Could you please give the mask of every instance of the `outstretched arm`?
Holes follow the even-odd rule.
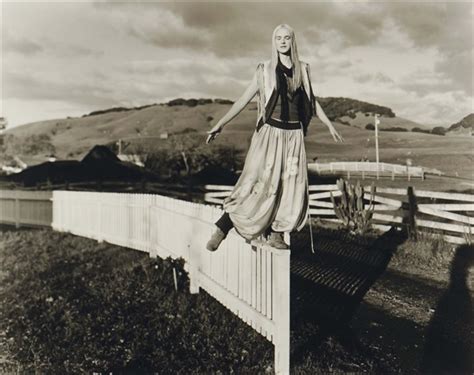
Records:
[[[328,128],[336,143],[337,142],[343,142],[343,139],[341,135],[337,132],[335,128],[331,122],[327,117],[325,113],[317,100],[315,100],[316,106],[316,114],[317,116]]]
[[[222,130],[224,126],[239,114],[256,94],[258,90],[257,77],[257,71],[256,71],[251,82],[245,91],[241,96],[232,106],[229,110],[218,122],[211,130],[207,132],[209,134],[206,143],[208,143],[214,139]]]
[[[311,90],[311,94],[314,99],[315,104],[316,108],[316,115],[328,128],[336,143],[337,142],[343,142],[343,138],[342,137],[336,130],[329,119],[328,118]],[[306,64],[307,71],[309,79],[311,83],[311,73],[309,64]]]

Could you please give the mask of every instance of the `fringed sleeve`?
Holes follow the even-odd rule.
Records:
[[[312,85],[311,73],[309,64],[306,64],[308,76],[309,85],[310,89],[311,105],[311,112],[314,117],[316,114],[316,100],[315,96],[313,92]]]
[[[258,94],[257,106],[258,108],[258,115],[259,119],[261,114],[265,120],[265,114],[265,104],[264,75],[263,68],[264,70],[264,65],[263,63],[259,63],[257,67],[256,74],[257,72]]]

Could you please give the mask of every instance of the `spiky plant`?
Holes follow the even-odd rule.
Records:
[[[373,182],[371,186],[371,193],[368,208],[364,204],[364,190],[359,181],[358,180],[356,185],[351,184],[343,179],[337,179],[337,186],[341,194],[340,198],[337,202],[331,192],[330,195],[332,201],[335,213],[338,218],[347,229],[352,232],[357,234],[364,235],[371,227],[374,208],[375,186]]]

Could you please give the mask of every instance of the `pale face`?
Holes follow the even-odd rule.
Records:
[[[278,30],[277,31],[275,35],[275,40],[277,51],[284,54],[288,54],[290,50],[292,39],[292,37],[290,33],[286,28],[283,27]]]

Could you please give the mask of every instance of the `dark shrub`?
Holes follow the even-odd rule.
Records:
[[[206,99],[200,98],[202,99],[198,99],[198,103],[199,105],[210,104],[212,103],[212,99]]]
[[[435,127],[431,130],[431,134],[440,135],[444,136],[446,133],[446,129],[444,127],[438,126],[436,127]]]
[[[415,127],[410,130],[413,132],[425,133],[430,134],[430,131],[428,130],[417,127]]]
[[[146,105],[134,107],[135,110],[139,110],[148,108],[157,105],[155,104],[149,104],[151,105]]]
[[[371,123],[367,123],[369,124],[366,124],[365,129],[368,130],[375,130],[375,125]]]
[[[185,104],[186,100],[182,98],[177,98],[172,100],[167,103],[168,106],[180,106]]]
[[[197,106],[198,102],[198,100],[194,99],[188,99],[187,101],[186,99],[185,105],[189,107],[193,107]]]
[[[221,99],[217,98],[218,99],[214,99],[214,103],[223,104],[233,104],[234,102],[230,100],[225,99]]]
[[[180,176],[186,172],[190,175],[197,173],[205,168],[214,167],[219,167],[232,171],[241,167],[239,160],[241,151],[237,151],[234,147],[212,144],[208,145],[200,141],[194,143],[189,138],[177,140],[172,148],[166,149],[160,149],[148,154],[145,164],[146,168],[166,178]],[[192,132],[186,137],[196,137]]]
[[[383,128],[379,130],[383,131],[398,132],[407,132],[408,130],[407,128],[399,127],[391,127],[389,128]]]
[[[116,107],[108,109],[95,111],[89,113],[82,116],[83,117],[93,116],[107,113],[118,112],[124,112],[132,110],[131,108],[119,107]]]

